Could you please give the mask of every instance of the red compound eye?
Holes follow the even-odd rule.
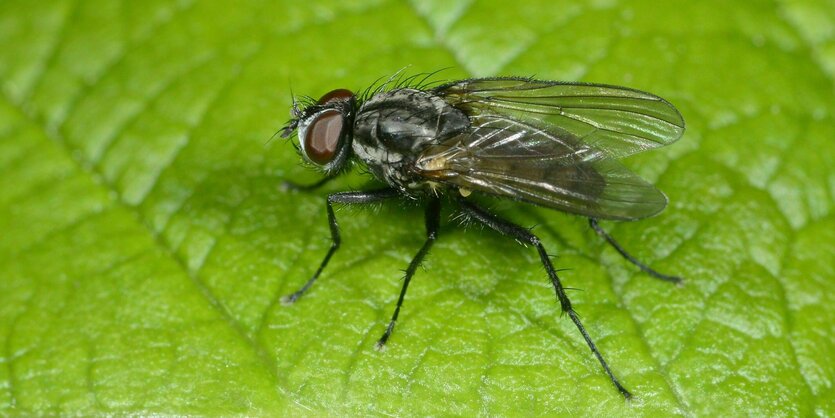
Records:
[[[317,103],[319,105],[324,105],[331,102],[343,100],[347,101],[354,97],[354,94],[350,90],[344,89],[336,89],[327,93],[320,98]]]
[[[326,165],[332,161],[338,148],[344,122],[342,113],[335,109],[328,109],[316,115],[314,119],[307,128],[304,141],[304,152],[311,161],[319,165]]]

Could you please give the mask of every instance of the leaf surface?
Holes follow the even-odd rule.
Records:
[[[768,3],[613,1],[497,1],[239,2],[58,0],[47,2],[8,0],[0,5],[0,415],[168,414],[327,415],[835,415],[835,173],[835,4],[830,0],[790,0]],[[659,269],[687,277],[684,287],[670,286],[638,272],[590,232],[582,218],[496,200],[491,209],[535,230],[555,259],[574,302],[592,337],[636,399],[624,403],[559,307],[534,251],[477,227],[463,228],[445,217],[441,237],[411,285],[396,331],[383,353],[373,349],[397,300],[402,272],[423,241],[422,209],[410,204],[388,204],[374,210],[340,209],[343,246],[312,291],[290,308],[278,302],[309,278],[330,245],[323,200],[327,192],[367,187],[367,177],[352,173],[311,194],[280,191],[281,180],[314,181],[317,174],[302,166],[290,143],[268,140],[287,118],[291,91],[316,96],[337,87],[359,89],[410,64],[409,73],[448,68],[442,78],[509,75],[618,84],[650,91],[675,103],[688,122],[684,139],[666,148],[629,158],[625,164],[664,190],[672,203],[662,215],[641,222],[603,225],[637,256]]]

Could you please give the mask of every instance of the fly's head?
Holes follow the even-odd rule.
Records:
[[[304,100],[300,103],[294,99],[293,107],[291,111],[291,119],[281,132],[283,138],[289,137],[293,131],[298,131],[299,149],[304,159],[323,171],[327,174],[332,174],[343,168],[348,160],[350,153],[353,136],[353,123],[357,105],[357,98],[351,91],[344,89],[337,89],[326,94],[316,101],[310,100]]]

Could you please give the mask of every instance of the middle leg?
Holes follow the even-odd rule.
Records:
[[[463,212],[479,222],[503,235],[513,238],[522,243],[530,244],[536,247],[542,263],[545,268],[554,288],[557,298],[561,305],[562,311],[569,316],[582,335],[588,346],[616,387],[624,397],[631,398],[631,394],[619,381],[612,372],[609,366],[582,324],[571,303],[544,247],[539,238],[528,230],[488,212],[462,197],[458,199]]]
[[[402,305],[404,301],[405,295],[410,281],[416,270],[430,249],[437,237],[440,221],[440,209],[441,207],[439,198],[432,198],[427,207],[425,213],[425,219],[427,238],[423,245],[410,263],[405,272],[404,281],[394,313],[386,330],[376,344],[377,349],[382,349],[390,337],[392,333]]]

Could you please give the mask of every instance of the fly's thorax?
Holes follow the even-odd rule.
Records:
[[[466,131],[470,127],[470,122],[466,114],[447,103],[443,98],[426,91],[411,89],[399,89],[377,94],[362,104],[355,118],[353,149],[355,155],[366,164],[371,172],[381,180],[400,188],[413,188],[421,182],[415,178],[413,164],[423,150],[444,140]]]

